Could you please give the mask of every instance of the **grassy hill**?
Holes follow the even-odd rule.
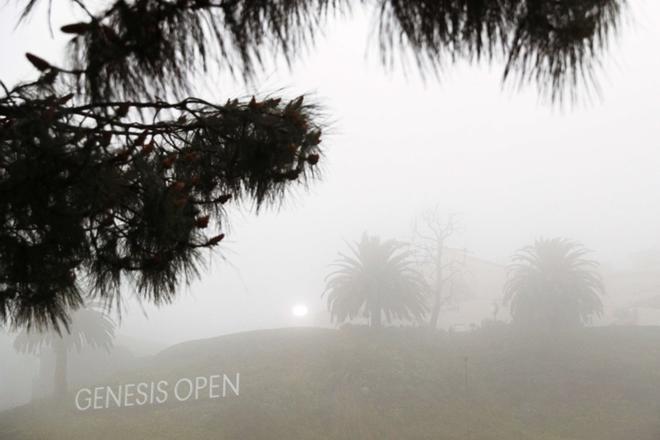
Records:
[[[73,395],[63,404],[44,402],[0,413],[0,439],[14,440],[27,439],[67,440],[98,439],[327,439],[622,440],[660,440],[660,328],[588,328],[575,334],[525,338],[503,330],[445,335],[407,329],[391,329],[377,334],[366,330],[287,329],[251,332],[186,343],[169,348],[150,359],[147,367],[113,376],[104,385],[240,372],[240,395],[223,399],[180,402],[172,400],[160,405],[77,412]]]

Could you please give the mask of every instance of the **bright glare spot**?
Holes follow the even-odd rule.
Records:
[[[297,304],[299,305],[295,305],[292,309],[292,312],[293,316],[298,317],[303,317],[307,315],[308,313],[308,307],[302,304]]]

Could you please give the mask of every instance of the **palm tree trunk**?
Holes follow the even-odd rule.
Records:
[[[67,376],[68,364],[67,351],[64,340],[60,339],[54,344],[55,358],[54,387],[54,397],[61,398],[67,393]]]
[[[381,316],[382,313],[380,308],[375,308],[375,310],[372,310],[370,314],[370,323],[372,328],[380,328],[382,327],[382,323]]]

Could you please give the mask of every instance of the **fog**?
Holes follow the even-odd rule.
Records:
[[[116,344],[140,358],[182,342],[259,329],[290,327],[334,327],[323,294],[333,261],[364,233],[413,242],[415,220],[432,208],[444,216],[455,213],[459,229],[446,240],[445,247],[464,251],[472,261],[488,262],[505,271],[516,251],[540,238],[567,237],[590,249],[605,283],[604,312],[593,324],[607,327],[617,322],[617,310],[660,295],[660,203],[659,143],[660,87],[660,3],[649,0],[632,2],[629,17],[599,70],[600,91],[582,95],[576,103],[562,106],[544,101],[532,86],[517,90],[501,85],[502,63],[448,65],[438,76],[422,78],[414,67],[386,69],[379,63],[370,15],[358,14],[352,19],[335,19],[315,47],[289,67],[280,62],[270,67],[251,85],[221,76],[199,81],[200,94],[211,99],[281,93],[292,97],[302,93],[322,104],[329,128],[323,138],[322,179],[311,183],[307,190],[300,188],[280,206],[266,208],[257,214],[251,206],[229,206],[228,237],[218,249],[207,253],[207,265],[200,278],[184,288],[173,303],[157,307],[146,302],[138,303],[128,288],[123,292],[124,306],[119,317]],[[7,85],[36,74],[24,57],[26,50],[56,59],[65,38],[49,36],[43,8],[27,24],[15,29],[16,11],[14,3],[7,4],[0,19],[0,76]],[[1,409],[28,402],[38,366],[38,357],[14,353],[11,335],[0,338]],[[491,303],[502,299],[503,282],[479,286],[467,302],[442,310],[441,329],[477,326],[492,316]],[[660,311],[645,307],[638,309],[638,324],[660,326]],[[54,8],[53,29],[71,21],[72,12],[66,7]],[[297,317],[292,308],[304,305],[310,312]],[[118,371],[123,368],[120,355],[115,361]],[[501,319],[510,319],[504,306]],[[129,368],[138,362],[130,356]]]
[[[566,236],[586,244],[602,264],[624,268],[635,253],[660,248],[660,205],[652,202],[660,186],[657,164],[657,116],[660,109],[660,59],[649,55],[660,47],[659,5],[648,2],[637,7],[632,25],[623,30],[603,70],[601,96],[564,110],[540,102],[535,90],[502,91],[498,68],[462,65],[446,68],[439,81],[429,78],[425,82],[413,73],[387,72],[379,64],[369,43],[368,23],[340,21],[317,47],[289,70],[281,66],[266,73],[258,88],[246,91],[238,85],[219,96],[245,95],[283,90],[289,94],[310,93],[325,106],[331,128],[323,161],[323,179],[278,208],[255,216],[251,211],[233,218],[228,243],[214,258],[208,272],[171,306],[155,309],[147,307],[148,320],[137,310],[124,315],[122,331],[169,342],[255,328],[293,325],[290,308],[300,301],[315,309],[325,309],[320,297],[328,267],[345,241],[356,241],[363,232],[409,240],[413,219],[425,210],[437,206],[445,213],[460,213],[464,229],[450,243],[479,257],[506,264],[514,251],[540,237]]]

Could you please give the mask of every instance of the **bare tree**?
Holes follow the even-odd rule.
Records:
[[[431,328],[437,328],[440,312],[443,306],[453,299],[454,293],[453,284],[461,277],[465,270],[465,250],[459,251],[458,257],[455,253],[449,254],[446,242],[460,230],[457,214],[450,214],[443,217],[437,208],[424,212],[414,223],[414,244],[419,262],[422,268],[432,305],[428,323]]]

